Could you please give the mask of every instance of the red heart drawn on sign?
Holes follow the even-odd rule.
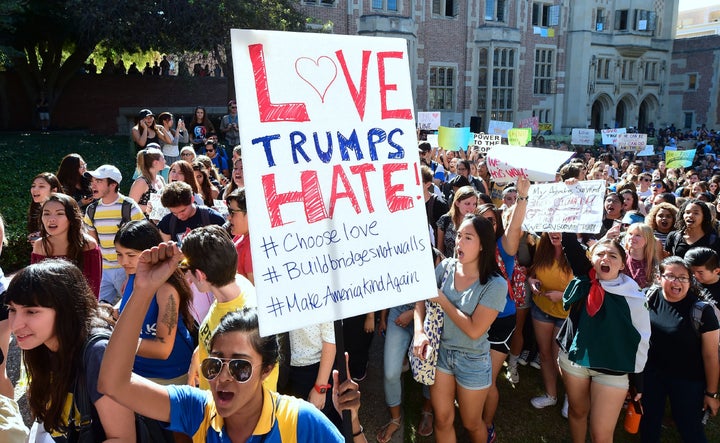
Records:
[[[434,112],[433,114],[432,112],[432,116],[435,120],[436,119],[439,117],[440,113],[436,112]]]
[[[305,57],[298,58],[295,63],[295,68],[296,72],[300,78],[312,87],[324,103],[324,98],[329,88],[337,77],[337,67],[332,59],[326,56],[321,56],[316,60]]]

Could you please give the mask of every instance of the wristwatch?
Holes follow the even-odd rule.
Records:
[[[714,399],[719,399],[720,397],[720,393],[718,392],[711,393],[711,392],[706,391],[705,390],[704,395]]]
[[[325,394],[332,386],[331,384],[319,385],[315,384],[314,388],[317,392],[321,394]]]

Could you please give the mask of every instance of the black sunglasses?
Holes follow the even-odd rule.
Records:
[[[213,380],[221,373],[223,365],[227,365],[230,373],[237,382],[244,383],[248,381],[252,375],[252,365],[249,361],[242,359],[232,359],[213,357],[208,357],[202,361],[200,370],[203,376],[208,380]]]

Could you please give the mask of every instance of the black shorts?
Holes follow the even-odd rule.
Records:
[[[492,324],[488,332],[488,338],[492,350],[506,354],[510,351],[509,341],[516,327],[516,315],[514,314],[509,316],[500,318],[499,316]]]

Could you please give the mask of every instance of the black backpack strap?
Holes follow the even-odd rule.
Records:
[[[96,211],[98,200],[96,200],[88,205],[86,209],[86,214],[93,224],[93,228],[95,228],[94,224],[94,218]]]
[[[76,408],[81,417],[78,431],[81,433],[86,432],[92,432],[92,407],[86,387],[86,363],[88,359],[88,350],[97,342],[104,339],[109,339],[110,335],[110,331],[97,331],[90,335],[83,347],[81,364],[79,373],[75,379],[75,385],[73,391],[73,399]]]

